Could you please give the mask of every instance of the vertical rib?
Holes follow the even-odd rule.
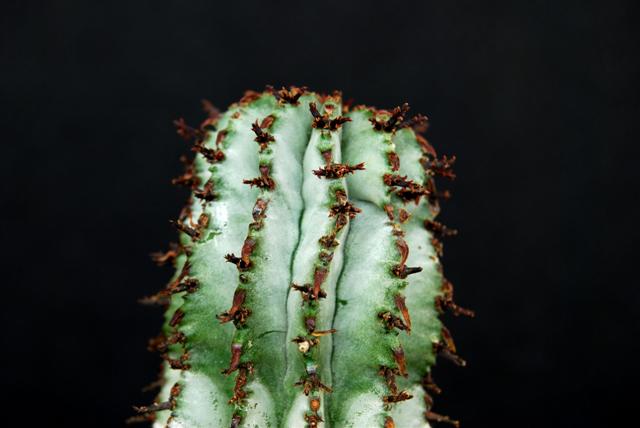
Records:
[[[345,239],[348,229],[348,223],[358,210],[349,203],[344,176],[362,169],[363,165],[341,165],[341,128],[346,119],[341,116],[341,97],[337,94],[323,99],[323,104],[318,107],[315,102],[308,105],[314,117],[312,135],[303,160],[304,177],[302,191],[305,207],[301,225],[301,235],[292,266],[292,287],[288,299],[288,364],[284,388],[293,392],[285,426],[315,428],[325,419],[325,394],[330,392],[331,379],[330,360],[332,345],[332,333],[331,324],[334,316],[336,283],[342,266]],[[300,387],[293,390],[293,385]]]

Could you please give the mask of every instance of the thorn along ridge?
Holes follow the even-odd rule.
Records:
[[[339,164],[333,163],[331,164],[312,171],[318,177],[323,177],[331,179],[341,178],[349,174],[351,174],[359,170],[365,170],[364,163],[355,164],[355,165]]]
[[[225,159],[224,153],[219,149],[213,149],[205,147],[203,143],[199,142],[192,147],[192,151],[199,153],[210,163],[214,163],[222,161]],[[225,134],[219,134],[223,136]]]
[[[237,414],[234,414],[232,417],[230,428],[239,428],[241,423],[242,419],[241,415]]]
[[[228,368],[222,371],[223,374],[227,375],[232,373],[238,369],[240,364],[240,360],[242,353],[242,344],[237,343],[233,343],[231,347],[231,359],[230,364]]]
[[[180,323],[183,318],[185,314],[182,310],[178,309],[174,313],[172,317],[169,322],[170,327],[175,327]]]
[[[198,289],[199,283],[198,279],[192,278],[188,278],[179,282],[167,290],[171,294],[183,292],[187,291],[185,292],[191,293]]]
[[[274,91],[272,87],[267,87],[274,95],[279,102],[283,104],[287,103],[293,105],[299,105],[298,99],[307,92],[307,87],[300,87],[292,86],[288,89],[283,86],[280,90]]]
[[[148,406],[133,406],[134,411],[141,414],[157,412],[163,410],[171,410],[174,404],[170,401],[165,401],[167,402],[155,403]]]
[[[179,118],[173,122],[176,129],[176,133],[182,138],[186,141],[196,140],[200,140],[204,137],[204,133],[200,129],[194,128],[188,125],[183,118]]]
[[[395,329],[402,330],[409,330],[403,319],[399,318],[388,311],[379,312],[378,316],[383,322],[387,330],[391,330]]]
[[[352,121],[349,117],[338,116],[332,119],[331,119],[327,113],[321,114],[318,110],[316,105],[314,102],[310,102],[309,105],[310,111],[313,117],[312,127],[318,129],[323,129],[331,131],[339,129],[344,123]]]
[[[429,175],[434,176],[439,176],[453,180],[457,177],[453,171],[453,166],[456,160],[456,156],[449,157],[445,156],[439,158],[436,156],[429,156],[422,158],[421,163],[423,167]]]
[[[252,124],[252,131],[256,134],[256,138],[253,140],[258,143],[260,147],[260,151],[264,151],[268,147],[269,143],[274,142],[275,138],[267,132],[263,131],[261,124],[256,120],[256,122]],[[269,125],[273,122],[267,122]]]
[[[266,189],[271,190],[275,189],[275,182],[271,176],[270,178],[270,166],[264,165],[259,167],[261,175],[259,177],[251,179],[243,180],[243,184],[249,184],[251,187],[255,186],[262,189]]]
[[[390,112],[382,111],[376,112],[379,114],[385,114],[389,115],[389,118],[385,120],[379,120],[374,117],[368,120],[372,123],[375,130],[380,131],[388,132],[392,132],[396,130],[398,125],[404,120],[405,115],[408,111],[409,107],[408,103],[404,103],[402,106],[396,107]]]
[[[187,224],[182,220],[170,221],[178,230],[190,236],[194,240],[199,240],[205,228],[207,227],[209,220],[208,216],[203,212],[199,217],[196,225]]]
[[[447,200],[451,197],[451,193],[447,190],[443,191],[437,191],[434,180],[428,180],[425,185],[425,193],[427,196],[429,201],[432,205],[437,206],[439,200]]]
[[[160,378],[148,384],[141,389],[141,392],[150,392],[161,388],[164,384],[164,379]]]
[[[174,263],[181,250],[179,245],[175,243],[170,243],[168,251],[162,252],[155,252],[150,254],[151,260],[159,266],[162,266],[168,263]]]
[[[400,376],[406,377],[408,376],[405,358],[405,354],[403,348],[399,347],[401,348],[393,349],[393,352],[394,358],[398,366],[398,371]]]
[[[471,310],[461,307],[456,304],[453,299],[454,288],[452,283],[446,279],[443,279],[441,289],[442,295],[436,297],[435,306],[439,313],[444,313],[445,309],[450,311],[456,316],[462,315],[467,316],[472,318],[475,317],[475,312]]]
[[[308,428],[316,428],[318,427],[320,423],[324,421],[320,415],[316,413],[313,414],[306,414],[305,413],[304,418],[308,425]]]
[[[402,294],[397,294],[394,299],[397,309],[401,312],[407,332],[411,332],[411,320],[408,309],[405,303],[405,298]]]
[[[375,113],[377,115],[387,115],[390,117],[385,120],[380,120],[375,117],[368,120],[373,124],[374,130],[386,132],[394,132],[398,129],[410,127],[420,131],[425,131],[429,119],[426,116],[419,114],[410,119],[406,120],[406,115],[410,108],[407,102],[400,106],[396,107],[390,112],[382,110]]]
[[[249,236],[245,240],[243,246],[241,250],[241,256],[237,257],[233,254],[229,254],[225,255],[225,259],[229,262],[235,264],[240,271],[244,271],[251,267],[252,263],[250,258],[253,251],[257,243],[255,239]]]
[[[187,188],[191,194],[173,224],[179,232],[178,243],[150,256],[157,265],[173,264],[176,274],[158,293],[139,299],[144,304],[164,306],[166,313],[162,330],[146,347],[160,356],[161,376],[146,389],[160,389],[154,403],[138,407],[126,423],[151,422],[160,426],[187,425],[196,417],[205,424],[238,428],[252,421],[259,425],[281,426],[290,424],[316,428],[326,425],[353,424],[358,413],[361,426],[396,427],[394,419],[446,423],[458,427],[460,422],[434,412],[434,397],[442,392],[432,379],[432,354],[464,367],[452,334],[432,313],[474,316],[474,312],[455,304],[453,286],[444,276],[441,259],[444,239],[458,232],[435,220],[442,202],[452,194],[439,188],[442,179],[454,180],[456,156],[439,156],[425,136],[430,120],[421,114],[410,116],[408,103],[387,111],[343,101],[341,92],[315,93],[304,87],[289,86],[276,89],[268,85],[264,91],[249,91],[224,114],[208,100],[202,100],[203,121],[192,127],[181,117],[174,121],[176,133],[191,145],[180,159],[184,171],[170,183]],[[382,408],[372,419],[358,411],[362,391],[375,391]],[[417,386],[423,389],[424,411],[406,403]],[[212,383],[212,396],[204,397],[196,378]],[[268,403],[253,385],[256,381],[270,396]],[[431,260],[413,260],[417,254],[427,253]],[[285,352],[270,352],[286,344]],[[422,174],[420,180],[413,178],[416,169]],[[212,400],[224,407],[209,407]],[[281,391],[284,383],[291,391]]]
[[[401,391],[396,394],[388,395],[383,398],[383,402],[386,404],[398,403],[407,400],[409,400],[414,397],[406,391]]]
[[[295,290],[300,292],[304,302],[307,302],[321,298],[326,298],[326,293],[322,290],[320,290],[316,293],[313,286],[310,284],[306,284],[302,285],[292,284],[291,287]]]
[[[203,123],[205,123],[208,125],[213,125],[217,124],[218,119],[220,118],[221,114],[220,110],[215,106],[207,99],[201,99],[202,110],[206,113],[207,117]]]
[[[349,219],[353,219],[362,210],[356,207],[348,201],[346,194],[344,191],[339,190],[335,192],[336,202],[335,204],[331,206],[329,216],[332,217],[337,217],[336,223],[336,227],[338,230],[345,226]]]
[[[319,240],[319,243],[325,248],[331,248],[335,247],[339,245],[338,241],[336,239],[336,235],[332,233],[332,234],[322,236]]]
[[[412,180],[406,178],[408,177],[394,174],[385,174],[382,179],[386,185],[394,188],[393,192],[405,202],[413,201],[417,204],[419,203],[422,196],[429,196],[432,192],[426,187],[416,183]]]
[[[254,370],[252,363],[246,363],[238,365],[238,372],[233,390],[233,397],[229,400],[229,404],[235,404],[233,403],[243,404],[247,396],[248,396],[248,392],[243,388],[247,385],[249,375],[253,374]]]
[[[431,392],[438,395],[442,393],[442,391],[435,383],[432,378],[432,377],[431,373],[426,373],[428,374],[424,376],[422,381],[422,385],[425,390],[426,391]]]
[[[142,414],[130,417],[125,420],[125,424],[128,425],[136,424],[141,423],[145,423],[147,424],[155,422],[156,419],[155,414],[151,413],[147,413],[149,414]],[[134,407],[134,411],[136,409],[135,405]]]
[[[416,140],[416,142],[419,144],[422,151],[425,157],[437,157],[437,153],[435,149],[434,148],[424,136],[418,133],[415,134]]]
[[[332,389],[322,383],[317,373],[311,373],[301,378],[301,379],[293,385],[295,386],[301,386],[304,394],[308,396],[312,391],[323,391],[328,393],[332,393]]]
[[[466,361],[457,355],[454,350],[452,350],[448,347],[448,343],[446,342],[434,342],[433,345],[434,353],[441,357],[446,359],[457,365],[462,367],[466,366]]]
[[[452,419],[447,416],[444,416],[431,411],[427,411],[425,414],[425,418],[430,422],[447,423],[457,428],[461,427],[459,421],[455,420]]]
[[[155,306],[155,305],[167,307],[170,303],[170,297],[166,295],[161,295],[158,293],[151,296],[145,296],[139,299],[138,298],[138,303],[145,306]]]
[[[247,318],[250,316],[251,312],[249,309],[243,306],[246,296],[246,290],[238,288],[234,294],[232,306],[229,310],[217,316],[217,317],[221,323],[226,323],[232,321],[236,324],[241,325],[245,323]]]
[[[263,221],[266,216],[266,210],[268,205],[268,201],[259,198],[256,202],[252,211],[252,215],[254,222],[259,223]]]
[[[399,128],[404,128],[409,127],[414,128],[417,132],[425,132],[429,121],[428,117],[421,114],[418,114],[408,120],[406,120],[399,125]]]
[[[186,363],[189,358],[189,354],[185,353],[178,359],[169,358],[167,354],[162,354],[163,359],[167,362],[172,369],[177,370],[190,370],[190,365]]]
[[[427,230],[435,235],[436,237],[441,238],[455,236],[458,234],[458,230],[450,228],[439,222],[438,221],[426,219],[424,222],[424,225]]]
[[[169,398],[168,400],[160,402],[155,402],[148,406],[133,406],[134,411],[140,415],[150,415],[163,410],[173,410],[176,405],[176,397],[181,393],[181,387],[179,383],[173,385],[170,391]],[[134,422],[138,422],[135,419]]]
[[[161,354],[167,353],[169,346],[180,343],[180,344],[184,344],[186,340],[186,336],[182,332],[178,332],[166,338],[163,334],[149,340],[147,348],[150,352],[158,352]]]
[[[422,271],[422,267],[407,267],[405,264],[408,257],[409,251],[408,245],[404,239],[398,237],[396,240],[396,247],[398,248],[401,258],[399,264],[394,267],[393,270],[394,275],[402,279],[403,279],[412,274],[418,273]]]
[[[384,378],[388,388],[389,394],[383,397],[383,402],[386,406],[408,400],[414,397],[406,391],[398,389],[396,381],[396,376],[401,374],[398,369],[382,366],[379,371],[379,375]]]
[[[180,161],[183,165],[184,171],[182,175],[171,180],[171,182],[173,185],[186,187],[192,189],[196,187],[200,182],[200,181],[195,172],[193,161],[191,161],[184,155],[180,156]]]
[[[259,99],[263,94],[259,92],[251,90],[248,90],[244,92],[243,96],[238,102],[238,104],[242,106],[246,106],[255,101]]]
[[[389,152],[387,155],[388,160],[390,165],[391,165],[391,170],[395,172],[399,170],[400,166],[400,159],[398,155],[394,152]]]
[[[207,202],[212,201],[216,196],[214,189],[214,181],[210,178],[202,189],[198,189],[193,192],[194,196]]]

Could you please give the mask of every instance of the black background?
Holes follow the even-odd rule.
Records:
[[[167,183],[182,170],[177,157],[188,148],[175,134],[170,121],[179,115],[196,124],[202,117],[199,100],[206,97],[222,108],[237,99],[245,89],[284,84],[307,85],[322,92],[337,89],[363,103],[389,108],[405,101],[432,119],[428,136],[441,153],[459,155],[453,199],[445,205],[441,219],[462,232],[448,243],[444,260],[447,275],[456,285],[457,301],[478,311],[476,320],[446,318],[469,365],[463,370],[441,361],[434,375],[445,390],[434,410],[460,418],[466,427],[612,426],[626,420],[638,395],[627,390],[637,384],[638,294],[634,245],[638,238],[636,202],[638,198],[638,44],[632,32],[639,17],[629,1],[413,2],[263,2],[163,1],[98,2],[76,1],[31,2],[3,1],[1,19],[2,179],[2,335],[4,412],[23,418],[23,425],[120,427],[134,405],[153,399],[139,388],[154,379],[159,359],[145,350],[146,340],[160,328],[161,311],[137,306],[136,298],[161,288],[171,273],[149,263],[147,256],[176,237],[167,220],[176,216],[187,195]],[[18,412],[18,403],[30,403],[32,411]]]

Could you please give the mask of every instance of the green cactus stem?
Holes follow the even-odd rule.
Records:
[[[456,178],[451,169],[456,158],[439,157],[421,133],[427,128],[425,116],[407,117],[408,104],[389,111],[343,104],[340,93],[325,95],[294,87],[277,90],[269,87],[261,93],[249,91],[222,115],[209,103],[203,104],[208,116],[198,128],[192,128],[181,119],[175,122],[179,136],[193,142],[194,159],[185,161],[185,173],[172,182],[192,189],[190,198],[174,224],[179,232],[179,243],[152,257],[159,265],[172,261],[176,272],[164,290],[143,299],[142,303],[163,305],[166,309],[162,333],[148,344],[163,357],[160,391],[154,404],[138,407],[132,421],[150,421],[157,427],[429,427],[431,422],[459,423],[433,411],[433,395],[440,392],[430,374],[438,356],[465,365],[439,315],[448,310],[454,315],[474,315],[453,302],[453,286],[444,278],[441,263],[443,238],[457,233],[436,221],[440,201],[450,194],[436,190],[435,177]]]

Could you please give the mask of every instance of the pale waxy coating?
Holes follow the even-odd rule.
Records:
[[[296,89],[249,95],[198,133],[193,171],[198,178],[189,210],[181,220],[181,251],[174,262],[176,269],[163,333],[166,340],[163,387],[157,399],[163,409],[155,412],[155,427],[394,427],[429,427],[430,399],[421,385],[435,362],[435,351],[443,339],[437,308],[441,310],[443,276],[432,234],[424,225],[437,214],[436,188],[425,186],[431,178],[425,171],[425,159],[432,155],[410,127],[401,127],[404,111],[385,112],[363,107],[343,114],[340,96],[322,96]]]

